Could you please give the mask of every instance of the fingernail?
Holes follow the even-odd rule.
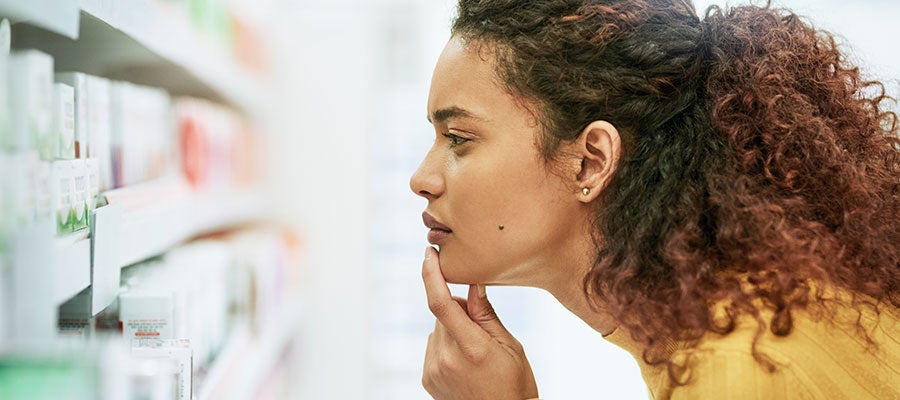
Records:
[[[484,285],[479,285],[481,284],[477,285],[477,290],[478,296],[482,298],[486,298],[486,289]]]
[[[427,261],[430,258],[431,254],[431,247],[429,246],[427,247],[426,247],[424,256]]]

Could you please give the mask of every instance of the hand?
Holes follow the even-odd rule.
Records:
[[[467,299],[452,297],[440,268],[438,253],[431,247],[427,247],[422,272],[429,308],[437,319],[434,331],[429,335],[424,364],[422,383],[431,396],[437,399],[511,399],[520,400],[538,397],[534,376],[520,343],[504,328],[487,299],[484,285],[470,285]]]

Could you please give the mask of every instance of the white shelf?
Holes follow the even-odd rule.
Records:
[[[122,189],[113,190],[105,193],[111,204],[123,204],[123,210],[118,247],[119,251],[119,268],[127,266],[161,254],[178,244],[198,235],[259,220],[263,214],[260,197],[255,191],[223,191],[199,193],[190,188],[187,183],[179,180],[164,180]]]
[[[196,32],[184,18],[167,12],[160,5],[143,0],[77,0],[81,13],[77,42],[38,29],[23,27],[13,30],[13,47],[18,48],[35,48],[53,55],[57,71],[77,71],[167,89],[171,94],[200,97],[227,104],[250,115],[260,115],[263,100],[264,80],[241,66],[231,54]],[[0,4],[4,2],[26,2],[23,0],[0,0]]]
[[[77,0],[0,0],[0,17],[9,17],[13,23],[22,22],[40,27],[72,39],[77,39],[79,31],[79,8]]]
[[[54,303],[58,305],[63,303],[91,285],[91,244],[87,229],[83,231],[55,239],[53,257]]]
[[[140,45],[162,58],[185,69],[192,77],[219,94],[228,102],[243,110],[252,111],[259,103],[258,82],[242,68],[223,49],[217,49],[194,32],[186,22],[173,15],[166,15],[160,8],[155,7],[145,0],[79,0],[80,6],[83,11],[133,39]],[[86,23],[93,23],[87,18]]]
[[[252,398],[266,377],[267,373],[271,372],[285,349],[293,340],[299,329],[302,318],[302,310],[298,308],[299,300],[289,299],[283,303],[283,309],[261,336],[255,337],[245,328],[234,330],[225,347],[210,369],[197,392],[196,400],[225,399],[245,399]]]

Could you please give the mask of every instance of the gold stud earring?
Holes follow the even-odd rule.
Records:
[[[586,196],[590,194],[590,189],[586,187],[582,189],[582,194]]]

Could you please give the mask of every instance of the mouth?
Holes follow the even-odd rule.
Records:
[[[430,229],[427,239],[430,244],[438,245],[449,237],[453,231],[448,227],[440,222],[427,212],[423,212],[422,217],[424,225]]]

